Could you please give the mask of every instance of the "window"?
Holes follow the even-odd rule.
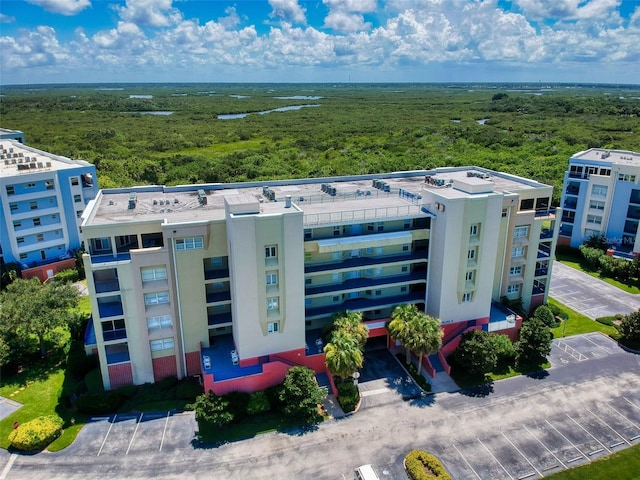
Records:
[[[147,317],[147,325],[149,330],[160,329],[165,328],[169,328],[173,327],[171,315],[163,315],[161,316]]]
[[[141,273],[142,281],[145,282],[149,281],[166,280],[167,278],[167,271],[165,266],[157,266],[159,267],[143,268],[141,269]]]
[[[340,260],[341,258],[341,252],[337,251],[336,252],[332,252],[332,260]]]
[[[407,244],[403,244],[402,247],[402,251],[404,252],[409,251],[409,245]]]
[[[402,265],[401,270],[403,272],[407,272],[408,270],[408,265]]]
[[[269,259],[270,258],[277,258],[277,246],[275,245],[265,246],[265,258]]]
[[[170,338],[159,339],[150,341],[150,348],[152,352],[154,351],[169,350],[174,348],[174,340],[171,336]]]
[[[402,286],[400,289],[401,292],[406,292],[407,290],[407,286]]]
[[[271,297],[267,298],[267,310],[278,310],[279,306],[279,297]]]
[[[144,295],[145,306],[149,306],[163,304],[169,304],[169,292],[155,292],[153,293],[148,293]]]
[[[18,206],[17,203],[10,203],[10,211],[12,211],[13,212],[18,210]]]
[[[268,322],[267,325],[267,332],[270,333],[275,333],[279,331],[279,322]]]
[[[472,224],[470,227],[470,236],[478,236],[479,226],[478,224]]]
[[[41,219],[39,217],[35,217],[34,219],[33,217],[33,226],[40,226],[41,224]]]
[[[382,255],[383,253],[383,247],[376,247],[376,255]]]
[[[304,238],[305,240],[309,240],[312,239],[312,230],[310,229],[304,229]]]
[[[465,280],[468,281],[473,281],[474,276],[474,272],[472,271],[467,271],[465,276]]]
[[[278,281],[277,272],[267,272],[266,275],[266,285],[277,285]],[[311,279],[309,278],[304,280],[306,284],[308,279],[310,284],[311,283]]]
[[[22,226],[21,221],[14,221],[13,224],[14,229],[17,229],[21,227]]]
[[[305,285],[311,285],[312,283],[312,278],[305,278]]]
[[[71,185],[74,186],[78,186],[79,184],[79,178],[77,177],[71,177]]]
[[[467,292],[462,295],[462,299],[461,301],[466,303],[467,302],[471,302],[472,298],[472,294]]]
[[[45,182],[45,186],[47,190],[52,190],[54,187],[54,181],[52,180],[46,180]]]
[[[24,186],[26,188],[33,188],[37,185],[35,183],[31,182],[29,183],[25,183]]]
[[[188,238],[176,239],[176,250],[182,251],[186,250],[201,249],[203,248],[203,237],[186,237]]]
[[[593,185],[592,191],[592,195],[606,197],[608,191],[608,187],[605,185]]]
[[[517,276],[522,274],[522,266],[513,266],[515,267],[511,267],[509,273],[510,276]]]
[[[375,293],[376,296],[378,296],[382,295],[382,291],[380,290],[376,290]]]
[[[596,200],[590,200],[589,207],[590,209],[594,209],[602,211],[604,210],[605,202]]]
[[[367,226],[367,231],[374,231],[375,227],[374,223],[368,223]]]
[[[7,188],[6,189],[7,195],[11,195],[15,194],[15,187],[13,185],[9,185],[5,187]]]
[[[524,256],[525,249],[523,248],[525,247],[515,247],[513,248],[512,249],[511,256],[514,257],[520,257]]]
[[[507,209],[502,209],[501,216],[503,218],[507,217],[508,212]]]
[[[77,212],[76,210],[76,216],[77,218],[81,218],[81,217],[83,213],[83,211],[82,210],[78,210]]]
[[[24,244],[25,240],[24,237],[17,237],[17,243],[18,245],[23,244]]]
[[[507,294],[515,294],[519,293],[520,285],[518,284],[512,284],[507,287]]]
[[[305,308],[310,308],[312,305],[312,299],[310,298],[305,298]],[[306,324],[308,325],[307,322]]]
[[[469,249],[468,252],[468,260],[474,260],[476,256],[476,250],[474,249]]]
[[[372,255],[374,251],[373,247],[367,247],[365,251],[366,254],[368,255]]]
[[[333,226],[333,236],[339,236],[341,232],[340,227],[341,226]]]
[[[377,225],[377,231],[380,232],[384,231],[384,222],[378,222]]]
[[[334,302],[339,302],[340,300],[340,296],[333,296],[332,299],[333,302],[336,303]]]
[[[619,173],[618,178],[618,180],[624,181],[635,182],[637,176],[633,175]]]
[[[93,241],[95,248],[95,250],[101,251],[102,250],[109,250],[110,248],[110,239],[108,238],[94,238]]]
[[[601,168],[599,172],[599,175],[604,176],[610,176],[611,172],[611,169]]]
[[[405,219],[403,224],[403,228],[406,229],[412,228],[411,227],[411,220],[407,219]]]
[[[528,226],[518,226],[514,228],[514,238],[520,238],[527,237],[528,235]]]
[[[25,253],[21,253],[20,255],[20,259],[22,260],[27,259],[27,254]]]
[[[36,238],[37,242],[43,242],[44,240],[44,234],[40,233],[36,235]]]
[[[596,215],[587,215],[587,223],[591,223],[600,225],[602,222],[602,216]]]
[[[78,203],[82,201],[82,198],[80,194],[75,194],[73,197],[75,203]]]
[[[33,210],[37,209],[38,207],[37,201],[31,201],[30,204],[30,209]]]
[[[520,206],[520,210],[532,210],[534,207],[534,199],[525,199],[521,201]]]

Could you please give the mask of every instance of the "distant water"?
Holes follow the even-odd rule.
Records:
[[[250,96],[244,95],[228,95],[231,97],[239,99],[248,98],[250,98]]]
[[[484,119],[480,119],[475,121],[480,125],[482,125],[486,124],[487,120],[488,121],[490,120],[486,118]]]
[[[129,98],[132,99],[152,99],[153,97],[153,95],[137,95],[133,94],[135,95],[129,95]]]
[[[324,98],[321,96],[309,96],[297,95],[295,96],[280,96],[274,97],[275,99],[288,100],[318,100]]]
[[[122,112],[127,114],[148,115],[153,115],[164,116],[171,115],[175,112],[171,111],[135,111],[131,112]]]
[[[320,107],[320,104],[314,104],[310,105],[306,105],[288,106],[265,111],[252,112],[256,114],[262,115],[274,112],[283,112],[295,110],[299,110],[303,108],[310,107]],[[240,119],[245,118],[252,113],[240,113],[238,114],[228,114],[218,115],[217,118],[221,120],[225,120]]]

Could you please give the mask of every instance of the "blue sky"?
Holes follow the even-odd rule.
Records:
[[[121,82],[523,82],[640,83],[640,0],[259,0],[127,0],[1,0],[0,5],[0,85],[19,84]]]

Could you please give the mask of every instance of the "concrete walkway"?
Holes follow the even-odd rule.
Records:
[[[431,385],[431,393],[440,393],[447,392],[451,393],[456,392],[460,390],[460,388],[446,372],[437,372],[435,378],[426,377]]]
[[[592,319],[619,314],[627,314],[640,309],[640,296],[627,293],[599,279],[556,261],[554,261],[549,295],[560,302],[578,312]]]

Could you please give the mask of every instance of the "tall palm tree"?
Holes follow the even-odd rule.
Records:
[[[424,355],[429,355],[438,351],[442,345],[443,332],[440,326],[439,320],[421,312],[417,312],[419,313],[409,321],[410,336],[408,340],[408,347],[419,356],[418,373],[421,374],[422,359]]]
[[[368,338],[368,329],[365,324],[362,323],[362,312],[355,312],[347,311],[337,315],[334,319],[333,324],[334,332],[339,331],[348,332],[354,336],[361,349],[363,349]]]
[[[404,346],[406,350],[406,359],[405,363],[410,364],[410,350],[409,343],[411,343],[412,334],[410,324],[412,318],[416,317],[420,312],[416,306],[412,304],[402,304],[404,305],[399,305],[394,308],[391,315],[391,321],[388,326],[390,334]]]
[[[334,331],[330,342],[326,344],[324,348],[325,358],[325,363],[332,374],[343,380],[353,375],[354,372],[363,365],[363,354],[356,337],[350,333],[340,330]]]

